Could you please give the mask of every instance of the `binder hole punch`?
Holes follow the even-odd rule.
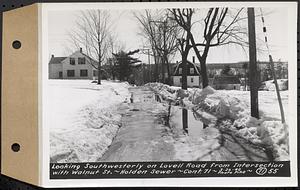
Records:
[[[12,143],[11,149],[15,152],[19,152],[20,150],[20,145],[18,143],[14,143],[13,145]]]
[[[21,48],[21,42],[17,40],[13,41],[12,45],[14,49],[18,49]]]

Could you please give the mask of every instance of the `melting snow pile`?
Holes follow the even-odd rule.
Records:
[[[97,161],[103,154],[111,143],[117,133],[121,123],[120,124],[121,116],[115,112],[119,104],[129,99],[130,95],[128,90],[129,84],[127,83],[115,83],[104,81],[102,85],[97,85],[90,82],[92,81],[64,81],[54,80],[49,87],[53,94],[49,96],[51,104],[51,113],[49,113],[50,136],[50,159],[52,163],[57,162],[61,163],[68,162],[90,162]],[[69,97],[69,100],[65,98],[63,97]]]
[[[176,91],[181,88],[177,87],[175,87],[167,85],[160,83],[148,83],[144,86],[149,87],[155,92],[161,96],[162,96],[163,99],[171,100],[175,100],[176,98]]]
[[[275,91],[275,85],[274,80],[271,80],[263,82],[262,87],[263,90],[274,91]],[[279,90],[288,90],[288,79],[277,79],[277,83],[278,83]]]
[[[164,97],[172,98],[174,101],[178,98],[182,100],[184,106],[194,111],[194,115],[200,119],[203,123],[216,126],[223,130],[229,130],[234,134],[247,140],[252,143],[260,145],[272,151],[274,160],[289,160],[288,139],[288,126],[277,120],[271,120],[267,118],[262,118],[259,120],[250,116],[250,110],[248,104],[241,100],[228,94],[215,90],[209,86],[203,89],[190,89],[184,92],[179,92],[183,90],[177,90],[167,85],[156,83],[147,84],[156,92],[160,94]]]

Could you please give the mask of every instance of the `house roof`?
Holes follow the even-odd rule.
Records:
[[[80,52],[81,54],[85,56],[91,61],[94,63],[98,63],[98,62],[86,54],[81,51]]]
[[[241,83],[240,79],[236,76],[222,75],[220,76],[215,76],[213,80],[213,84],[241,84]]]
[[[52,57],[49,63],[50,64],[61,64],[62,61],[68,57]]]
[[[196,64],[191,62],[187,60],[187,63],[193,65],[197,74],[199,75],[199,71]],[[178,63],[173,74],[174,75],[175,75],[178,69],[182,62],[181,60],[179,63],[178,61]]]
[[[88,58],[93,64],[95,64],[98,62],[96,61],[92,58],[81,51],[79,50],[77,51],[74,52],[74,53],[67,57],[51,57],[49,64],[61,64],[62,61],[67,58],[71,56],[75,53],[79,52],[84,56]]]

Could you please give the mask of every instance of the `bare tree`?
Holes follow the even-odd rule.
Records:
[[[109,50],[108,54],[113,56],[114,53],[119,52],[123,50],[125,50],[125,45],[122,41],[121,42],[118,38],[116,34],[111,34],[110,34],[108,38],[108,44]],[[109,32],[111,33],[111,31]]]
[[[182,76],[182,89],[187,89],[187,75],[188,69],[187,64],[188,66],[187,60],[191,47],[192,47],[190,43],[190,35],[186,35],[188,34],[186,32],[182,34],[182,38],[178,39],[179,46],[178,48],[180,52],[181,56]],[[189,22],[188,19],[187,22]]]
[[[246,39],[240,36],[246,35],[246,32],[244,31],[239,23],[239,21],[246,19],[239,16],[243,9],[240,9],[235,11],[231,11],[227,8],[209,8],[205,15],[203,20],[197,22],[203,22],[203,27],[201,27],[202,36],[196,36],[193,32],[192,26],[196,23],[192,23],[193,17],[197,11],[194,9],[172,9],[168,10],[172,13],[172,17],[186,32],[190,39],[191,45],[200,63],[200,67],[202,80],[202,85],[204,89],[208,85],[208,79],[206,65],[206,61],[210,48],[228,44],[234,44],[243,45],[247,44]],[[198,41],[195,40],[198,39]]]
[[[117,72],[116,71],[116,59],[114,55],[115,54],[118,52],[125,51],[125,46],[122,42],[118,40],[117,35],[113,34],[110,34],[108,40],[108,51],[107,62],[109,66],[109,72],[111,75],[113,80],[115,80]]]
[[[152,56],[154,57],[155,67],[155,77],[156,81],[157,81],[159,77],[158,70],[158,61],[159,63],[158,57],[160,56],[155,47],[160,47],[160,41],[157,41],[155,35],[156,37],[156,30],[151,23],[152,20],[154,20],[153,16],[150,11],[151,10],[145,10],[144,14],[142,13],[139,14],[135,12],[133,14],[140,24],[140,32],[139,34],[145,38],[151,47],[153,53]]]
[[[145,10],[145,12],[140,14],[134,13],[135,18],[137,19],[140,24],[141,35],[146,38],[148,43],[151,47],[154,57],[157,66],[158,58],[161,62],[161,68],[162,82],[166,83],[165,78],[165,67],[167,70],[167,77],[168,75],[167,83],[170,83],[171,80],[170,61],[177,51],[178,43],[178,38],[181,32],[181,30],[177,23],[169,19],[169,12],[164,10],[162,11],[151,12],[150,10]],[[157,74],[158,76],[158,71]]]
[[[108,11],[102,10],[89,10],[85,11],[82,11],[76,24],[76,28],[70,32],[70,37],[73,43],[77,48],[81,47],[91,59],[97,60],[97,64],[94,64],[94,60],[90,60],[90,64],[98,71],[98,84],[101,84],[101,69],[102,63],[105,59],[107,52],[109,44],[108,42],[110,30],[110,26],[109,22],[110,20],[110,15]]]

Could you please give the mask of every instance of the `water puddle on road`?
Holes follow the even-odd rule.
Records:
[[[178,106],[172,106],[171,109],[170,118],[170,122],[169,120],[170,127],[176,127],[174,128],[185,130],[188,135],[192,137],[196,137],[200,135],[202,133],[204,124],[200,121],[195,119],[191,110],[187,110]]]
[[[160,97],[161,96],[155,95],[155,101],[159,102],[163,102],[168,105],[168,110],[164,117],[165,122],[164,122],[168,127],[179,130],[183,130],[185,133],[191,137],[199,137],[199,135],[203,135],[203,131],[205,130],[205,133],[207,133],[205,129],[203,128],[206,128],[205,124],[200,120],[197,120],[194,116],[192,111],[181,107],[180,106],[176,106],[169,102],[169,104]]]

